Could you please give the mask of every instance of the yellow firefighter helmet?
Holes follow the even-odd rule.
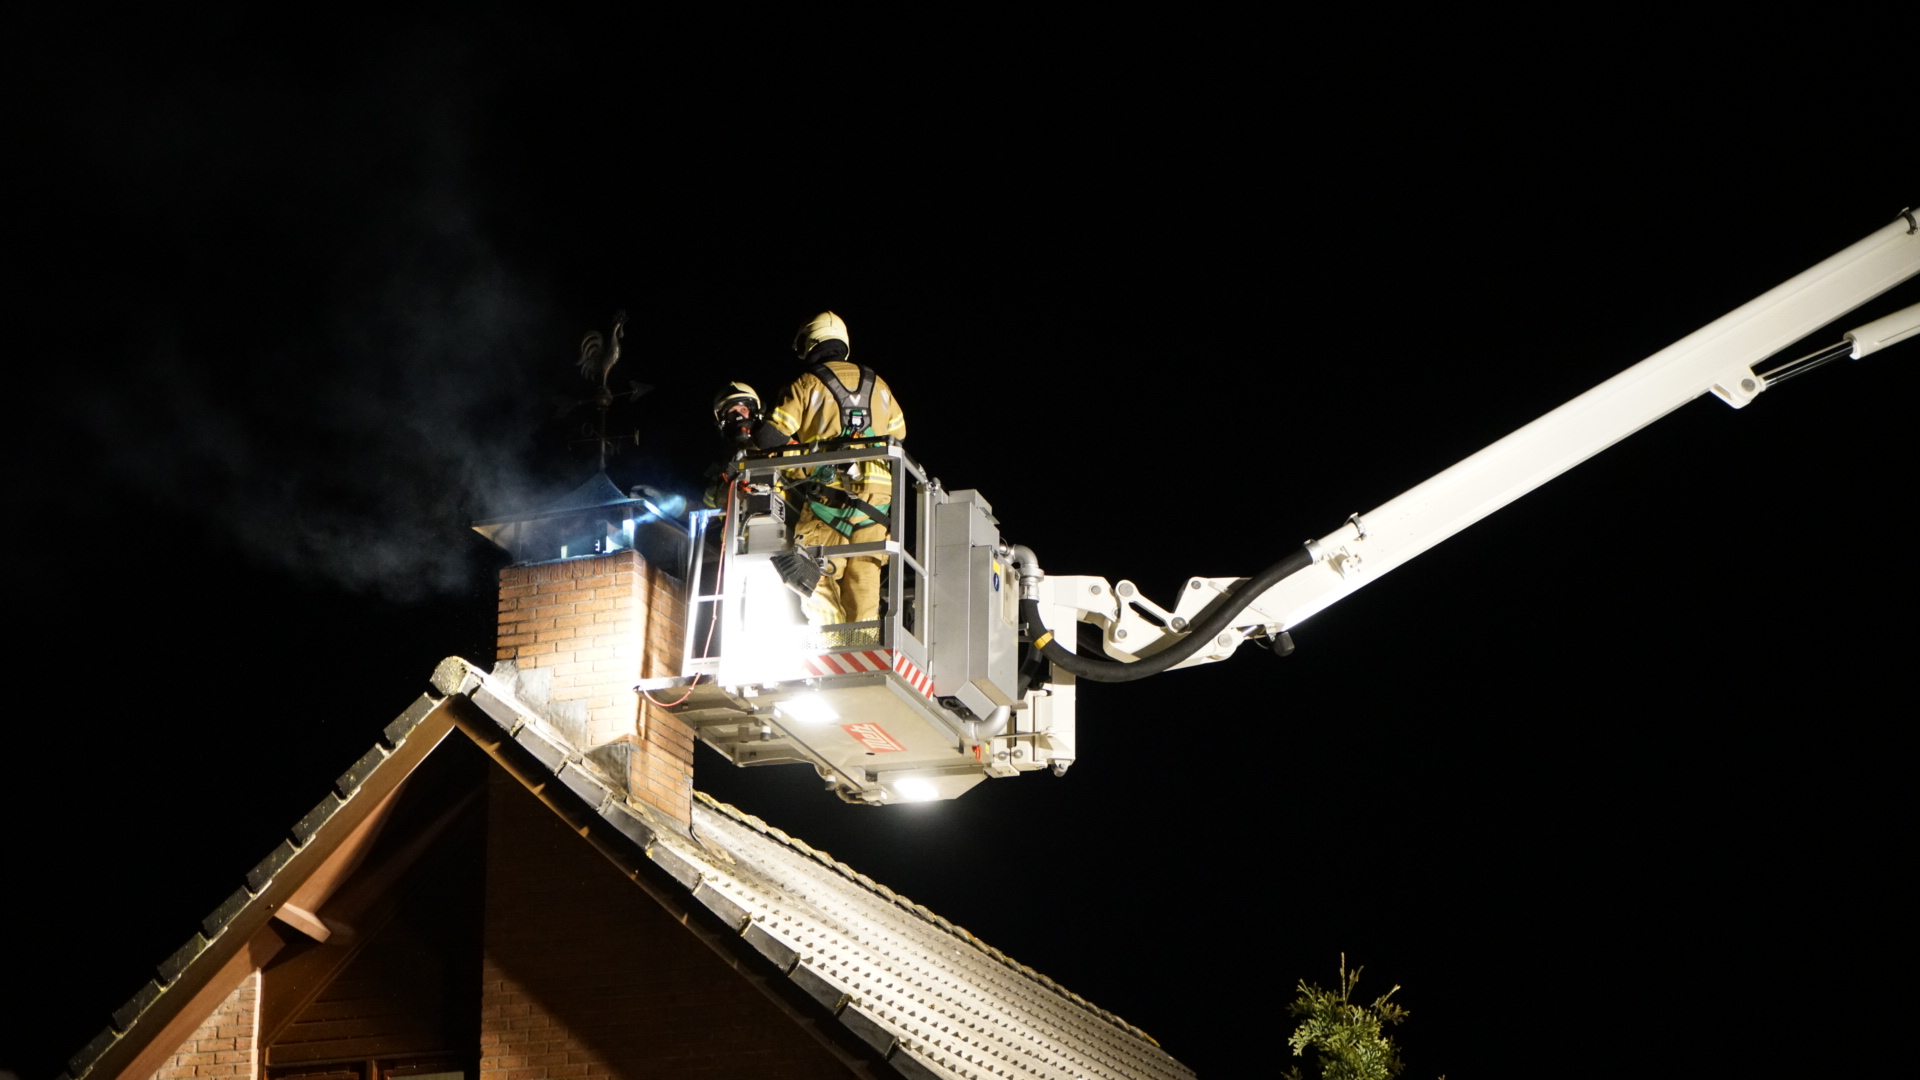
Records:
[[[761,414],[761,400],[754,388],[744,382],[734,381],[726,384],[717,392],[713,400],[712,409],[716,422],[724,423],[726,410],[734,404],[740,402],[747,403],[751,411],[751,416],[757,419]]]
[[[819,361],[827,359],[846,359],[850,351],[850,338],[845,321],[833,311],[826,311],[817,315],[797,331],[793,345],[795,353],[803,359]]]

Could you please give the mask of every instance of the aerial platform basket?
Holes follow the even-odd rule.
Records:
[[[1072,678],[1051,677],[1054,686],[1023,676],[1018,588],[990,506],[976,491],[947,492],[892,439],[877,438],[805,452],[745,457],[733,465],[730,506],[690,515],[686,635],[680,676],[645,680],[639,687],[695,729],[702,740],[740,766],[810,763],[845,799],[870,803],[952,798],[985,778],[1050,767],[1062,772],[1072,758]],[[794,481],[862,467],[877,460],[891,480],[890,533],[882,542],[796,548],[791,526],[803,511],[789,496]],[[775,556],[796,549],[810,558],[877,558],[883,566],[879,620],[811,626],[772,562]]]

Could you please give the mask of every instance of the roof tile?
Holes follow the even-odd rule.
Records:
[[[418,724],[438,703],[431,695],[423,694],[383,729],[382,738],[388,746],[397,748]]]
[[[523,725],[513,736],[515,741],[534,756],[548,771],[558,773],[567,755],[566,750],[543,735],[531,725]]]
[[[123,1034],[127,1032],[138,1018],[163,992],[161,987],[150,979],[132,998],[113,1013],[113,1029]]]
[[[701,875],[700,867],[679,850],[665,843],[656,843],[647,850],[648,858],[690,890],[698,886]]]
[[[474,689],[469,698],[507,732],[518,735],[518,729],[524,725],[524,719],[514,701],[503,692],[496,692],[490,685]]]
[[[246,874],[247,889],[256,894],[263,890],[272,879],[298,851],[290,840],[283,840],[273,851],[251,870]]]
[[[839,984],[822,975],[808,959],[803,958],[790,975],[795,984],[806,993],[836,1013],[845,1000],[846,994]]]
[[[883,1055],[890,1054],[896,1040],[893,1032],[878,1019],[857,1006],[850,1005],[840,1012],[840,1020],[851,1031]]]
[[[600,810],[600,815],[642,851],[647,850],[657,836],[654,829],[635,812],[617,800],[609,800]]]
[[[75,1078],[85,1077],[99,1057],[104,1053],[118,1040],[119,1035],[110,1027],[102,1030],[86,1043],[68,1062],[70,1072]]]
[[[772,934],[756,920],[748,925],[743,935],[746,941],[784,973],[790,971],[799,957],[798,952]]]
[[[610,792],[604,784],[574,763],[568,763],[565,767],[555,771],[561,783],[598,812],[607,804],[610,798]]]
[[[192,937],[159,965],[157,969],[157,981],[163,987],[170,986],[179,976],[186,966],[206,948],[208,941],[204,935],[197,932]]]
[[[292,828],[292,834],[295,842],[303,848],[319,830],[345,802],[334,792],[329,792],[318,804],[298,821]]]
[[[379,745],[375,745],[336,780],[336,789],[343,799],[350,798],[353,793],[387,756],[387,751]]]
[[[204,919],[201,925],[205,937],[210,940],[218,936],[229,922],[251,901],[252,894],[246,886],[235,891]]]
[[[727,896],[710,881],[702,881],[694,893],[694,899],[702,904],[715,914],[723,923],[737,931],[743,931],[748,919],[748,914],[746,910]]]

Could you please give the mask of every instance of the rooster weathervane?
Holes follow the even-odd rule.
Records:
[[[620,358],[627,316],[625,310],[615,313],[609,334],[604,336],[597,330],[590,331],[582,338],[577,365],[583,377],[598,386],[592,401],[597,411],[597,423],[582,424],[583,437],[575,440],[576,444],[589,441],[597,443],[600,469],[604,472],[608,459],[619,450],[607,431],[608,413],[616,400],[635,400],[651,389],[650,385],[630,380],[628,390],[616,392],[611,389],[610,374]],[[632,436],[637,443],[637,429]]]

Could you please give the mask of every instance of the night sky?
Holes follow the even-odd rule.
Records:
[[[792,327],[831,306],[906,409],[910,451],[951,489],[978,488],[1049,572],[1129,578],[1167,604],[1188,575],[1248,575],[1880,227],[1920,197],[1911,145],[1859,165],[1830,143],[1819,109],[1755,118],[1755,86],[1643,78],[1616,94],[1618,71],[1416,47],[1420,38],[1332,55],[1339,38],[1264,39],[1227,24],[1127,25],[979,51],[906,35],[892,48],[832,36],[559,22],[482,4],[483,15],[394,15],[378,27],[277,29],[222,17],[111,26],[9,17],[9,306],[28,336],[10,364],[11,690],[5,741],[1,1067],[29,1080],[54,1074],[454,654],[490,660],[497,553],[466,526],[561,494],[592,474],[574,360],[581,334],[632,313],[616,377],[655,387],[615,419],[639,437],[612,464],[614,479],[695,494],[716,455],[707,402],[728,378],[773,390],[794,374]],[[1792,1034],[1910,965],[1897,875],[1913,849],[1906,741],[1915,584],[1902,559],[1920,345],[1816,372],[1738,412],[1699,400],[1305,624],[1284,661],[1263,652],[1079,696],[1080,759],[1069,774],[988,781],[957,801],[879,810],[841,805],[805,770],[737,771],[703,750],[696,784],[846,861],[1141,1027],[1207,1078],[1257,1075],[1284,1050],[1284,1005],[1299,978],[1331,983],[1344,950],[1368,999],[1399,983],[1408,1077],[1750,1072],[1819,1052]],[[1805,345],[1920,299],[1912,281]]]

